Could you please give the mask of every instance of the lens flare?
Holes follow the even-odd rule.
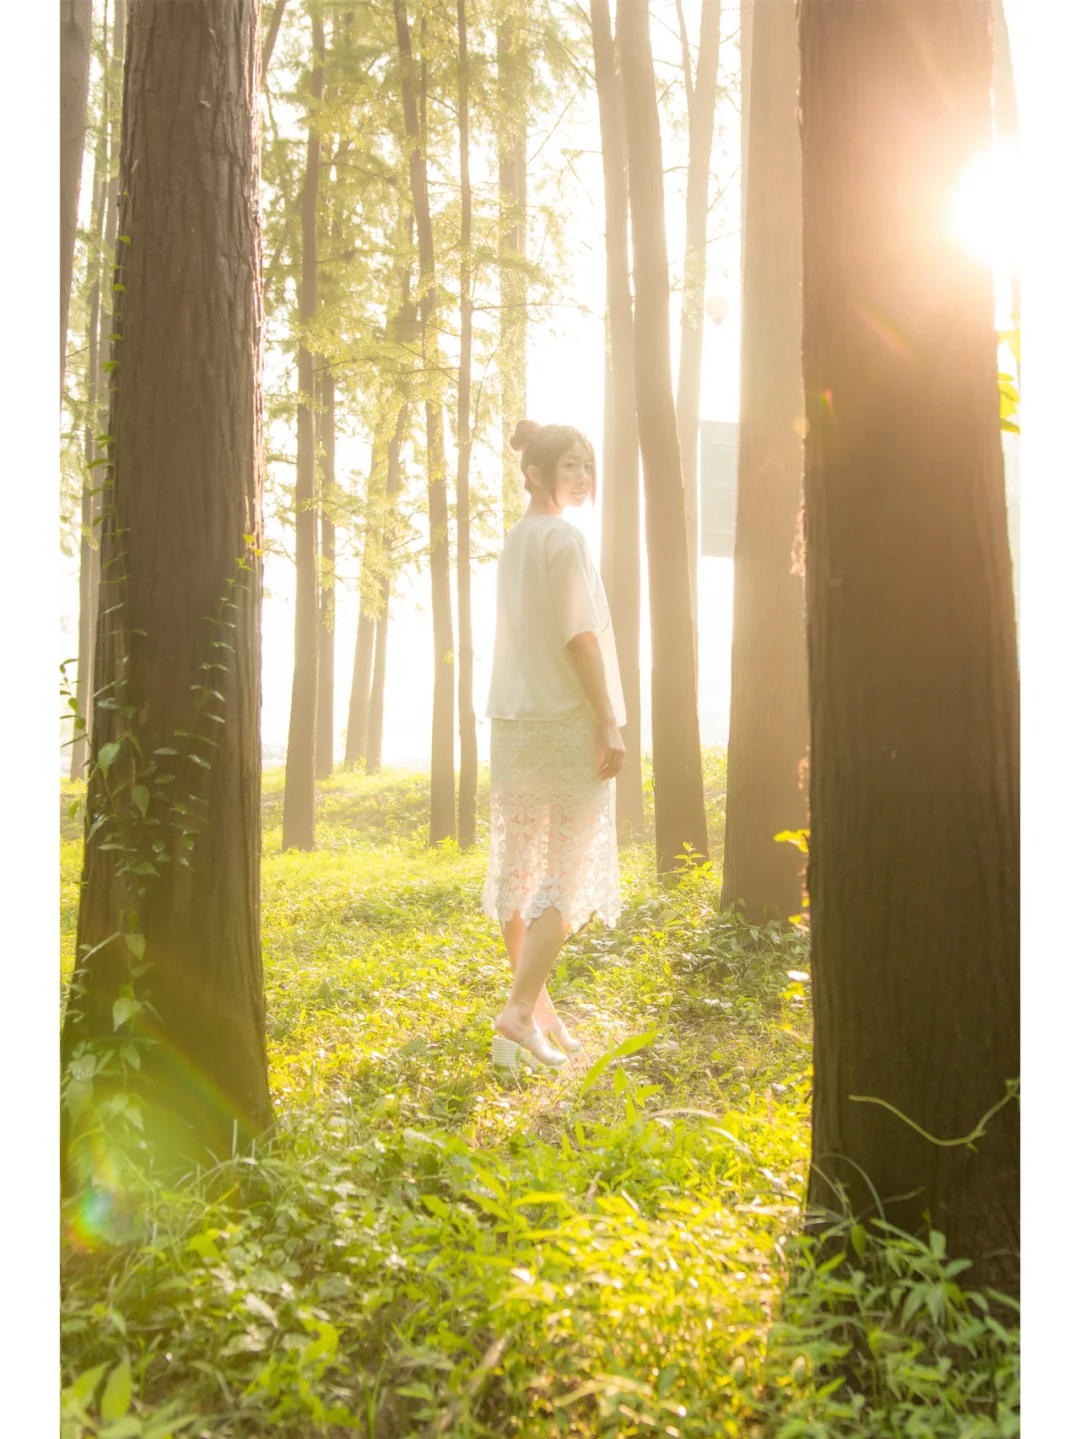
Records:
[[[1016,139],[1009,138],[997,142],[974,158],[962,174],[952,195],[949,218],[952,231],[971,253],[996,271],[1007,270],[1018,262],[1020,214],[1022,210],[1019,147]]]

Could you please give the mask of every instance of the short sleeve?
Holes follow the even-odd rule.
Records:
[[[556,620],[564,645],[580,634],[590,631],[599,632],[601,625],[590,576],[591,565],[583,543],[568,525],[565,531],[555,533],[555,541],[549,549],[548,568]]]

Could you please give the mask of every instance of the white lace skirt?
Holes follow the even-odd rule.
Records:
[[[549,907],[556,907],[574,932],[596,913],[607,926],[614,926],[621,908],[618,862],[614,780],[604,781],[597,776],[597,725],[590,713],[584,711],[565,720],[545,721],[492,719],[491,741],[491,814],[489,863],[483,895],[484,913],[503,923],[517,910],[528,924]]]

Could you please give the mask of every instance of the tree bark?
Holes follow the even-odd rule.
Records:
[[[142,1044],[142,1065],[129,1081],[146,1102],[145,1128],[159,1171],[243,1146],[271,1123],[266,1061],[259,918],[260,804],[259,643],[262,452],[261,415],[261,300],[257,138],[258,16],[253,0],[206,0],[202,4],[137,2],[132,5],[125,81],[120,189],[124,291],[118,309],[109,433],[113,436],[103,528],[103,582],[95,664],[95,690],[107,696],[94,725],[75,979],[65,1016],[61,1057],[77,1058],[84,1043]],[[92,1129],[117,1081],[96,1075],[89,1107],[75,1126],[65,1108],[65,1158],[69,1185],[110,1185]],[[114,1006],[124,985],[154,1006],[118,1023]],[[136,934],[145,942],[146,969],[135,964]]]
[[[432,610],[434,655],[434,686],[432,720],[430,844],[434,845],[455,835],[454,734],[454,663],[445,449],[441,401],[429,391],[425,399]],[[434,240],[429,205],[426,148],[426,63],[421,59],[418,85],[404,0],[393,0],[400,60],[404,119],[409,152],[410,184],[416,220],[420,270],[421,345],[425,371],[430,374],[438,363],[438,343],[432,320],[435,298]]]
[[[499,216],[498,250],[499,258],[500,323],[499,359],[500,401],[503,432],[503,520],[504,534],[520,518],[524,508],[524,495],[518,458],[505,442],[519,419],[526,417],[527,385],[528,290],[524,267],[527,251],[527,106],[524,92],[531,65],[526,29],[529,0],[507,0],[497,34],[498,146]]]
[[[471,276],[472,203],[469,161],[469,63],[466,0],[457,0],[459,166],[461,195],[460,348],[458,383],[456,516],[457,544],[457,586],[459,641],[458,708],[460,763],[458,802],[458,844],[462,850],[473,847],[476,837],[477,773],[478,767],[476,721],[473,692],[474,674],[471,597],[470,468],[472,448],[471,415],[472,319]]]
[[[730,727],[728,749],[722,906],[744,901],[757,918],[766,908],[782,919],[801,913],[803,856],[794,845],[775,842],[776,833],[806,826],[806,795],[800,783],[809,740],[802,565],[796,553],[802,478],[802,441],[797,427],[804,410],[801,365],[801,166],[797,119],[798,39],[794,0],[777,0],[755,7],[752,87],[754,96],[749,142],[740,380],[739,468],[735,535]]]
[[[92,20],[92,0],[61,0],[60,11],[60,206],[61,228],[60,319],[60,391],[62,403],[66,358],[68,316],[73,273],[89,84]]]
[[[742,238],[741,249],[741,261],[745,261],[746,210],[750,122],[754,0],[740,0],[740,135],[741,157],[740,203],[741,207],[740,234]]]
[[[323,456],[320,495],[320,519],[321,541],[320,563],[319,646],[316,730],[316,776],[323,779],[332,773],[334,765],[334,672],[336,535],[333,514],[334,506],[336,438],[336,392],[334,374],[327,368],[322,374],[319,428]]]
[[[664,221],[663,165],[647,6],[632,0],[617,0],[616,31],[623,71],[629,195],[633,245],[634,311],[633,336],[637,409],[644,480],[652,651],[653,760],[658,870],[662,874],[676,870],[686,857],[686,845],[703,860],[709,856],[703,791],[684,494],[670,362],[668,262]]]
[[[610,605],[627,714],[623,732],[627,755],[616,781],[618,832],[622,841],[644,830],[644,806],[641,771],[640,630],[641,623],[639,446],[634,371],[634,326],[629,267],[627,174],[620,77],[618,73],[608,0],[590,0],[590,16],[598,101],[604,183],[608,351],[607,355],[604,454],[602,502],[606,519],[602,561],[603,577]]]
[[[87,330],[87,416],[84,429],[84,458],[87,469],[81,500],[81,525],[79,583],[78,665],[76,689],[77,716],[82,720],[82,728],[76,727],[72,745],[70,778],[83,779],[88,759],[92,708],[89,702],[92,671],[96,590],[97,548],[94,536],[95,506],[94,492],[100,485],[96,438],[100,421],[98,411],[100,395],[101,283],[105,208],[108,185],[108,139],[109,117],[108,86],[104,86],[99,133],[96,138],[89,261],[92,275]],[[103,28],[105,70],[108,66],[108,15],[106,6]]]
[[[678,381],[676,408],[685,492],[695,650],[698,642],[698,566],[699,548],[698,439],[701,382],[710,165],[714,123],[721,16],[720,0],[702,0],[696,81],[691,76],[688,39],[680,1],[678,8],[685,60],[685,83],[689,124],[689,146],[686,199],[686,229]]]
[[[317,213],[321,163],[321,142],[315,110],[323,97],[325,45],[321,8],[317,2],[312,9],[313,61],[309,88],[314,104],[308,127],[306,169],[300,204],[302,235],[302,272],[299,290],[299,320],[301,336],[298,361],[296,509],[296,594],[294,664],[286,770],[282,849],[315,849],[315,765],[319,646],[318,532],[315,487],[315,385],[314,364],[307,328],[318,313]]]
[[[361,561],[360,600],[355,647],[345,754],[345,764],[350,767],[355,766],[364,755],[368,746],[369,707],[375,620],[365,607],[364,599],[366,586],[365,573],[370,563],[369,555],[372,548],[369,537],[365,538],[363,555]],[[374,458],[371,473],[375,472]]]
[[[805,481],[811,740],[811,898],[815,1021],[811,1206],[837,1208],[834,1184],[849,1186],[858,1209],[866,1201],[865,1173],[893,1223],[914,1233],[928,1215],[954,1255],[974,1259],[973,1284],[1018,1291],[1019,1117],[1015,1101],[997,1112],[975,1144],[939,1148],[881,1105],[882,1100],[942,1141],[969,1134],[1019,1075],[1019,899],[1018,674],[999,422],[992,275],[973,261],[948,227],[948,198],[968,162],[991,143],[991,34],[989,3],[802,0],[800,15],[804,222],[804,376],[810,411]]]
[[[366,756],[366,772],[372,775],[381,770],[385,699],[385,688],[390,602],[393,584],[393,567],[391,559],[395,502],[401,486],[400,452],[408,420],[409,406],[403,402],[400,406],[394,431],[390,439],[387,458],[386,515],[383,536],[383,572],[380,585],[380,606],[376,628],[374,657],[368,713]]]

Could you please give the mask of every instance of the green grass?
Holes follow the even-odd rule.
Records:
[[[696,872],[674,887],[657,884],[647,843],[623,851],[625,910],[616,931],[590,926],[564,948],[551,991],[586,1048],[563,1072],[501,1082],[487,1061],[491,1025],[509,976],[495,928],[478,909],[486,854],[425,848],[426,776],[392,772],[370,780],[338,773],[321,786],[317,854],[280,854],[281,772],[264,782],[263,932],[270,1075],[279,1131],[264,1154],[240,1158],[176,1191],[148,1186],[125,1205],[74,1216],[64,1247],[62,1329],[66,1437],[304,1435],[513,1435],[834,1436],[931,1435],[970,1439],[1012,1432],[1015,1338],[995,1335],[942,1256],[869,1231],[858,1293],[797,1239],[809,1144],[810,1025],[804,986],[787,975],[808,965],[806,940],[785,926],[749,927],[720,910],[716,871]],[[64,786],[63,975],[69,976],[77,905],[79,827],[66,813],[79,791]],[[868,1368],[870,1399],[830,1385],[842,1355]],[[709,754],[707,779],[713,835],[721,828],[724,756]],[[858,1358],[871,1329],[879,1352]],[[89,1241],[113,1225],[113,1242]]]

